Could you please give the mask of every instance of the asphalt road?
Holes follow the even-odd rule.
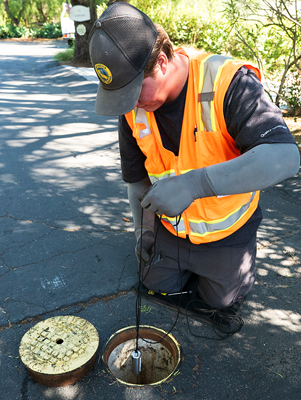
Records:
[[[299,175],[263,192],[261,198],[264,219],[259,231],[257,267],[258,277],[254,288],[242,308],[241,315],[245,323],[241,332],[224,341],[218,341],[210,326],[191,320],[188,325],[185,315],[180,315],[173,333],[182,348],[183,360],[177,373],[170,381],[155,387],[134,388],[122,385],[107,374],[101,360],[102,349],[110,336],[119,329],[135,324],[135,296],[131,289],[137,281],[133,226],[125,185],[121,178],[116,118],[97,116],[94,112],[94,102],[97,85],[72,70],[56,66],[51,61],[54,54],[67,46],[61,41],[29,42],[0,41],[0,223],[0,400],[55,400],[146,399],[255,400],[260,399],[283,400],[300,400],[301,374],[301,290],[300,283],[301,267],[300,238],[301,208],[301,176]],[[18,349],[23,335],[38,322],[57,315],[75,315],[88,320],[97,328],[101,340],[94,369],[82,380],[71,386],[56,388],[42,386],[31,379],[19,357]],[[169,331],[176,317],[173,311],[144,300],[142,304],[142,322]],[[199,338],[194,335],[206,335],[212,339]]]

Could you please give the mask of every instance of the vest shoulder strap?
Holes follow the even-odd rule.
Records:
[[[135,109],[125,115],[127,121],[131,129],[134,131],[134,129],[135,125],[139,125],[138,130],[139,131],[135,132],[134,137],[138,136],[141,139],[146,136],[150,134],[151,134],[151,130],[150,117],[149,113],[142,109],[136,107]]]
[[[201,63],[201,67],[200,72],[203,75],[199,77],[198,101],[200,104],[199,110],[200,114],[200,120],[202,123],[202,128],[207,131],[215,131],[216,129],[214,108],[215,92],[216,84],[221,75],[223,67],[228,63],[233,60],[231,57],[229,57],[218,55],[210,55],[204,59]]]

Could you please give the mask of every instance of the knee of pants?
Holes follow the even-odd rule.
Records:
[[[185,270],[179,270],[177,261],[167,257],[153,264],[148,267],[143,268],[142,273],[142,281],[143,285],[154,292],[169,293],[177,292],[181,290],[188,280],[192,272]]]
[[[242,281],[240,285],[235,287],[229,288],[227,290],[216,283],[212,285],[210,282],[201,282],[201,284],[199,279],[198,292],[199,294],[205,302],[214,308],[219,309],[227,308],[240,299],[246,296],[251,290],[253,286],[255,279],[255,274],[252,275]]]
[[[230,306],[241,298],[246,296],[252,288],[255,280],[256,272],[255,264],[256,244],[255,247],[245,254],[249,255],[245,258],[244,263],[239,263],[239,272],[234,279],[230,276],[224,277],[220,275],[216,280],[213,280],[199,276],[198,285],[198,292],[205,302],[209,304],[212,307],[222,309]]]
[[[210,296],[206,296],[202,295],[201,296],[205,302],[213,308],[218,309],[223,309],[228,307],[232,305],[235,301],[225,301],[227,300],[223,297],[220,297],[212,295],[210,298]]]

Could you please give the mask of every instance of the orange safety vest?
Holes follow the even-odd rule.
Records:
[[[226,125],[223,113],[223,103],[226,92],[237,70],[243,66],[253,69],[260,80],[261,78],[259,70],[252,66],[225,56],[206,54],[194,53],[189,55],[189,76],[178,157],[163,147],[161,138],[153,112],[147,113],[142,109],[136,109],[126,114],[126,119],[141,150],[146,156],[145,167],[148,173],[151,183],[168,177],[186,173],[193,170],[224,162],[240,155],[233,139],[227,131]],[[222,239],[232,234],[245,224],[257,208],[259,199],[259,192],[255,192],[225,196],[219,196],[197,199],[182,213],[181,218],[161,216],[161,222],[170,232],[183,238],[188,236],[191,242],[197,244],[212,242]],[[179,53],[187,56],[186,52],[182,49],[177,49]]]

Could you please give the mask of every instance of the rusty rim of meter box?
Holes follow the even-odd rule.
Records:
[[[22,338],[19,350],[20,356],[30,375],[34,380],[43,385],[55,387],[73,384],[82,378],[90,371],[94,364],[99,343],[99,337],[96,328],[89,322],[81,318],[73,316],[57,316],[38,323],[27,332]]]

